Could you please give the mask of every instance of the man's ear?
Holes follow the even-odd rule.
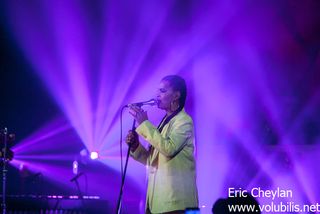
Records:
[[[175,100],[179,100],[181,96],[181,95],[180,91],[175,91],[174,96]]]

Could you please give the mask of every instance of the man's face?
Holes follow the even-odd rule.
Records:
[[[171,110],[171,103],[174,101],[179,99],[179,92],[173,90],[169,82],[164,80],[160,82],[159,87],[157,93],[157,102],[158,108],[165,110]]]

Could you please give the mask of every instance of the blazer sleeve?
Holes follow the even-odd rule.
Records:
[[[170,158],[176,155],[184,146],[189,138],[193,136],[193,125],[192,120],[180,120],[174,121],[167,137],[163,137],[159,131],[147,120],[142,123],[136,128],[137,133],[140,135],[153,146],[161,153],[165,156]]]
[[[147,164],[147,160],[149,155],[149,153],[139,142],[139,145],[134,152],[130,151],[130,156],[134,158],[136,160],[145,165]]]

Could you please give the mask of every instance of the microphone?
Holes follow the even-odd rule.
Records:
[[[157,104],[157,100],[155,99],[149,99],[151,100],[141,102],[133,103],[125,105],[124,107],[138,106],[139,107],[146,105],[148,105],[153,106]]]
[[[76,181],[76,180],[85,173],[81,172],[79,173],[70,180],[70,182]]]

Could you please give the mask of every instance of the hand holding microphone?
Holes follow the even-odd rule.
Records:
[[[152,106],[157,104],[157,100],[155,99],[150,99],[150,100],[142,102],[132,103],[133,104],[128,104],[124,107],[128,107],[129,108],[129,112],[134,118],[138,124],[140,124],[146,120],[148,120],[148,116],[146,111],[144,111],[141,107],[144,105],[150,105]]]
[[[140,107],[133,105],[132,105],[129,110],[129,112],[134,118],[138,124],[140,124],[146,120],[148,120],[148,116],[146,111],[145,111]]]
[[[140,124],[146,120],[148,120],[148,117],[147,112],[142,109],[141,106],[146,105],[150,105],[152,106],[157,104],[157,100],[153,99],[150,99],[150,100],[142,102],[134,103],[123,106],[129,108],[129,112],[134,118],[137,123]],[[139,145],[139,141],[138,134],[134,131],[136,130],[130,130],[127,136],[126,137],[126,143],[131,146],[130,147],[131,151],[134,152]]]
[[[129,147],[130,146],[131,151],[134,152],[139,145],[139,140],[138,135],[135,131],[129,130],[129,131],[126,137],[126,143]]]

